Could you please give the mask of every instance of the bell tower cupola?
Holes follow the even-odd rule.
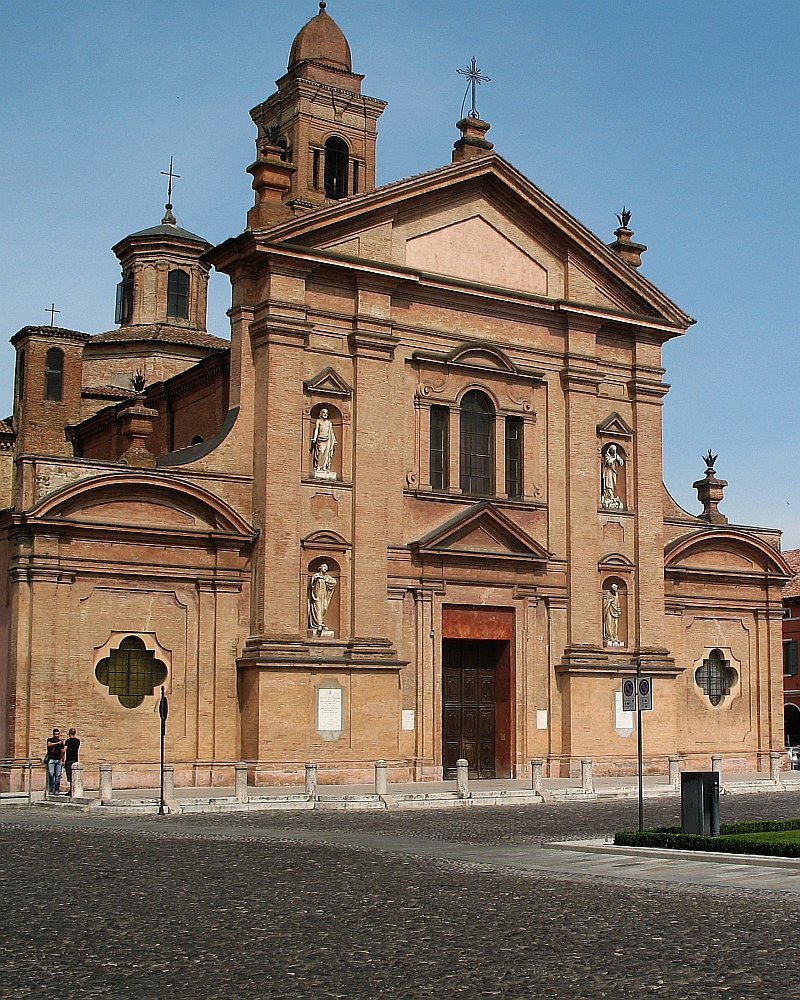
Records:
[[[363,76],[353,73],[350,48],[344,34],[326,10],[325,0],[321,0],[319,12],[300,31],[293,42],[286,74],[277,81],[277,92],[250,112],[257,127],[257,159],[247,170],[252,174],[257,203],[248,215],[248,229],[269,227],[296,212],[331,204],[344,197],[371,191],[375,185],[376,123],[387,103],[361,94]]]

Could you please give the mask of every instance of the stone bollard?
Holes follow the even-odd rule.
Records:
[[[238,803],[246,803],[249,801],[248,788],[248,764],[242,760],[234,764],[235,774],[235,796]]]
[[[680,757],[677,755],[670,755],[668,759],[669,761],[669,775],[668,780],[670,785],[674,790],[680,787]]]
[[[72,763],[71,797],[76,798],[82,798],[84,794],[84,765],[81,761]]]
[[[541,794],[543,787],[543,763],[542,759],[533,759],[530,761],[531,773],[531,784],[532,790],[539,794]]]
[[[112,765],[108,764],[101,764],[99,767],[99,798],[102,804],[111,800],[113,796],[112,771]]]
[[[721,754],[712,754],[711,763],[711,770],[720,774],[721,776],[722,770],[722,761],[723,759]],[[721,777],[720,782],[721,784]]]
[[[780,783],[781,779],[780,774],[781,754],[776,751],[770,751],[770,780],[776,783]]]
[[[317,795],[317,764],[309,761],[305,766],[305,793],[309,799],[316,799]]]
[[[175,798],[174,783],[174,765],[170,764],[164,764],[163,769],[163,797],[166,804],[173,802]]]
[[[375,762],[375,795],[384,796],[388,794],[388,763],[384,760],[379,760]]]
[[[591,758],[582,758],[581,763],[581,779],[582,789],[584,793],[590,794],[594,794],[593,775],[593,762]]]
[[[469,762],[465,759],[461,758],[456,761],[457,777],[457,794],[458,798],[470,798],[469,785]]]

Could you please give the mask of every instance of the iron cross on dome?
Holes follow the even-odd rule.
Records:
[[[484,82],[492,82],[488,76],[483,75],[477,65],[474,55],[466,69],[457,69],[456,72],[461,75],[467,77],[468,81],[467,91],[462,102],[462,117],[467,94],[471,86],[472,96],[472,106],[469,113],[469,117],[480,120],[479,114],[476,108],[476,94],[477,86]]]

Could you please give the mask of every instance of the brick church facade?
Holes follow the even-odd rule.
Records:
[[[694,322],[639,272],[642,252],[625,220],[607,246],[493,151],[485,121],[465,117],[449,165],[375,188],[376,123],[385,103],[362,94],[346,39],[323,6],[298,35],[276,93],[251,112],[258,131],[251,173],[255,199],[244,232],[215,247],[177,225],[169,205],[162,224],[127,237],[114,248],[121,266],[116,330],[94,336],[56,327],[25,327],[12,338],[17,358],[14,417],[0,427],[6,509],[0,513],[0,757],[38,758],[51,727],[79,726],[88,760],[112,762],[120,784],[151,781],[160,737],[154,708],[162,683],[171,702],[166,749],[179,782],[228,783],[236,759],[250,762],[252,783],[301,782],[304,762],[314,759],[329,781],[365,780],[377,758],[387,760],[394,780],[448,777],[463,755],[475,777],[525,776],[532,758],[543,758],[550,775],[569,774],[588,755],[602,772],[629,769],[637,748],[633,715],[622,710],[621,683],[638,669],[653,677],[655,708],[647,717],[644,754],[657,770],[676,752],[693,768],[721,751],[734,767],[760,767],[783,742],[781,588],[789,575],[776,531],[729,525],[717,508],[725,485],[710,464],[697,486],[704,512],[693,516],[674,503],[662,484],[662,345]],[[211,266],[231,277],[230,342],[206,333],[206,285]]]

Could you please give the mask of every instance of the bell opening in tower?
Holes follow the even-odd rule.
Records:
[[[347,144],[337,136],[331,136],[325,144],[324,183],[326,197],[330,199],[338,199],[347,196],[348,165],[349,151]]]

